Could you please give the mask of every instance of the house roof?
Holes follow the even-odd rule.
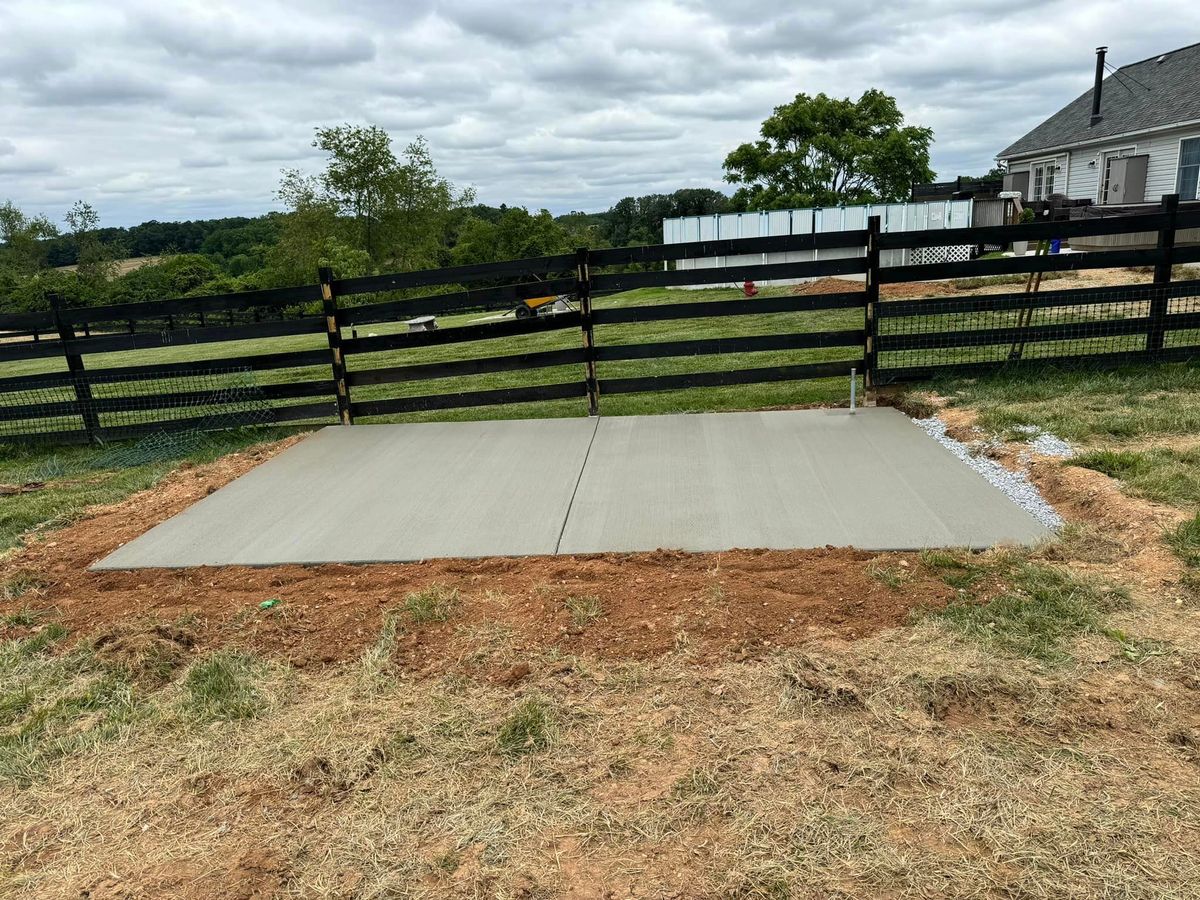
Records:
[[[1093,90],[1089,90],[998,154],[998,158],[1009,159],[1041,150],[1139,131],[1170,126],[1200,119],[1200,42],[1119,68],[1102,82],[1100,120],[1095,126],[1090,126]]]

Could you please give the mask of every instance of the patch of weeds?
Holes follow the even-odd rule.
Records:
[[[868,576],[894,590],[899,590],[911,576],[907,566],[902,565],[901,562],[894,562],[885,557],[877,557],[868,562],[867,571]]]
[[[787,876],[775,871],[772,867],[740,874],[738,883],[728,890],[727,895],[731,900],[790,900],[795,896]]]
[[[701,768],[696,768],[679,777],[671,787],[670,796],[676,800],[689,800],[710,798],[719,793],[720,784],[713,771]]]
[[[32,592],[40,593],[47,583],[37,575],[27,572],[16,572],[0,586],[0,601],[12,601]]]
[[[397,631],[399,626],[398,617],[395,612],[390,611],[385,614],[379,636],[374,644],[363,653],[360,663],[362,677],[369,682],[374,680],[383,674],[387,667],[394,651]]]
[[[591,595],[578,596],[570,594],[565,601],[565,606],[575,625],[582,627],[594,621],[603,615],[603,606],[598,597]]]
[[[1168,545],[1177,556],[1191,569],[1200,569],[1200,512],[1191,519],[1186,520],[1174,529],[1168,532],[1165,539]]]
[[[609,760],[606,765],[606,769],[607,775],[611,778],[618,779],[629,775],[633,770],[633,766],[630,760],[626,756],[619,755]]]
[[[1110,563],[1118,561],[1128,555],[1128,548],[1120,541],[1103,533],[1092,526],[1080,523],[1067,523],[1060,531],[1056,539],[1048,542],[1039,547],[1036,554],[1038,558],[1050,561],[1061,562],[1077,561],[1093,563]]]
[[[1200,448],[1177,450],[1166,448],[1153,448],[1145,451],[1113,450],[1096,450],[1073,457],[1070,464],[1098,471],[1122,482],[1127,492],[1134,496],[1177,505],[1189,505],[1200,503]]]
[[[784,662],[781,674],[784,682],[784,697],[790,700],[802,699],[839,708],[862,708],[865,704],[854,685],[830,664],[813,655],[798,655]]]
[[[31,627],[36,624],[39,613],[27,606],[23,606],[22,608],[6,616],[0,617],[0,627],[21,627],[26,628]]]
[[[405,599],[404,609],[414,623],[446,622],[460,602],[460,596],[457,590],[441,584],[434,584],[421,591],[408,594]]]
[[[219,651],[190,667],[183,684],[185,694],[184,707],[193,717],[203,721],[229,721],[256,717],[265,707],[265,700],[255,683],[261,667],[257,660],[248,654],[231,651]]]
[[[1100,633],[1119,644],[1122,656],[1128,661],[1137,664],[1151,658],[1165,656],[1169,649],[1168,645],[1158,641],[1131,637],[1122,630],[1117,628],[1103,628]]]
[[[908,392],[897,398],[896,404],[899,409],[911,418],[918,419],[927,419],[937,414],[939,407],[928,399],[927,395],[922,392]]]
[[[1084,632],[1103,633],[1101,617],[1129,600],[1125,589],[1094,578],[1077,576],[1063,567],[1023,562],[1011,574],[1011,586],[986,604],[977,604],[965,599],[956,601],[929,615],[963,634],[1008,653],[1049,662],[1061,662],[1068,658],[1061,646],[1066,640]]]
[[[670,790],[670,799],[681,807],[686,817],[695,821],[701,820],[707,816],[713,804],[718,802],[722,791],[721,777],[727,774],[727,764],[720,763],[712,767],[692,769],[676,780]]]
[[[168,683],[190,660],[190,650],[195,644],[195,636],[189,629],[164,622],[148,622],[115,628],[99,635],[92,640],[91,649],[98,662],[110,670],[117,672],[140,688],[155,689]]]
[[[949,586],[962,591],[968,590],[978,582],[986,572],[985,567],[973,561],[969,551],[937,550],[927,550],[921,552],[921,562],[925,567],[933,572]]]
[[[68,632],[65,627],[57,623],[49,623],[36,631],[33,635],[22,641],[10,642],[14,645],[13,652],[26,657],[34,656],[41,653],[67,636]]]
[[[546,701],[537,697],[529,697],[512,708],[501,724],[496,737],[497,750],[502,754],[511,757],[545,749],[553,742],[557,735],[557,725],[553,711]]]
[[[46,626],[37,635],[0,644],[0,779],[26,786],[38,780],[51,763],[116,737],[122,728],[132,723],[143,710],[132,683],[99,665],[86,648],[62,654],[47,654],[43,651],[66,635],[65,628]]]

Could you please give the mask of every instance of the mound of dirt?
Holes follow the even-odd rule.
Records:
[[[648,658],[683,648],[701,659],[750,655],[819,638],[852,639],[903,623],[914,605],[942,605],[954,592],[912,566],[913,579],[902,592],[884,585],[867,571],[874,554],[847,549],[795,551],[736,551],[718,554],[654,553],[432,561],[402,565],[245,567],[89,572],[89,564],[287,446],[290,440],[267,449],[233,454],[209,465],[176,471],[155,487],[113,505],[95,508],[86,518],[10,556],[0,573],[31,572],[46,585],[38,601],[78,638],[95,640],[101,652],[147,678],[166,677],[190,654],[230,643],[307,666],[353,658],[376,642],[389,616],[397,623],[396,662],[413,671],[445,670],[461,659],[483,660],[489,677],[504,677],[526,652],[548,647],[606,658]],[[405,609],[406,598],[435,584],[458,592],[459,601],[445,622],[417,622]]]
[[[885,299],[913,299],[967,293],[956,289],[949,282],[913,282],[909,283],[885,284],[880,286],[880,298]],[[809,283],[796,286],[793,290],[794,294],[811,295],[866,290],[863,281],[826,277]]]

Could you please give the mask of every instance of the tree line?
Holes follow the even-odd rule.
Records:
[[[736,147],[724,160],[726,181],[739,187],[731,194],[703,187],[623,198],[605,212],[552,215],[548,210],[478,204],[472,189],[457,187],[438,173],[428,143],[419,137],[398,150],[390,134],[376,126],[340,125],[316,129],[313,144],[327,155],[320,172],[284,170],[276,194],[285,210],[258,216],[179,222],[150,221],[127,228],[101,227],[98,212],[86,202],[77,202],[59,224],[6,203],[0,206],[0,311],[42,310],[52,292],[79,306],[287,286],[312,281],[318,266],[329,265],[342,277],[563,253],[578,248],[660,243],[663,218],[751,210],[906,199],[912,181],[929,181],[930,129],[906,126],[893,98],[872,89],[856,100],[799,94],[763,122],[758,139]],[[158,257],[153,263],[121,272],[116,261],[133,257]]]

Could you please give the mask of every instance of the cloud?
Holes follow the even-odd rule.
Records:
[[[210,61],[278,65],[286,67],[336,67],[369,61],[375,57],[375,42],[365,28],[323,23],[315,18],[298,17],[286,8],[263,4],[256,15],[243,9],[173,8],[168,12],[156,10],[139,17],[138,29],[147,42],[160,46],[174,56]]]
[[[181,167],[195,169],[216,168],[228,165],[228,161],[225,157],[217,155],[200,155],[187,157],[180,160]]]
[[[76,197],[96,202],[106,225],[213,215],[257,214],[272,208],[281,167],[320,168],[323,155],[311,146],[315,126],[375,122],[391,132],[398,148],[424,133],[441,173],[462,185],[475,184],[480,200],[565,211],[604,209],[625,195],[703,186],[727,190],[721,164],[730,149],[755,137],[762,119],[800,92],[855,97],[874,86],[895,95],[909,122],[934,128],[933,166],[943,176],[984,172],[998,151],[1091,85],[1094,46],[1106,43],[1117,66],[1175,48],[1200,29],[1200,6],[1180,0],[1142,0],[1133,19],[1117,0],[1079,0],[1067,7],[1030,0],[915,0],[902,4],[872,0],[783,5],[774,0],[589,0],[584,4],[543,0],[343,0],[335,5],[312,0],[114,0],[56,0],[51,16],[41,0],[0,0],[0,197],[57,219]]]

